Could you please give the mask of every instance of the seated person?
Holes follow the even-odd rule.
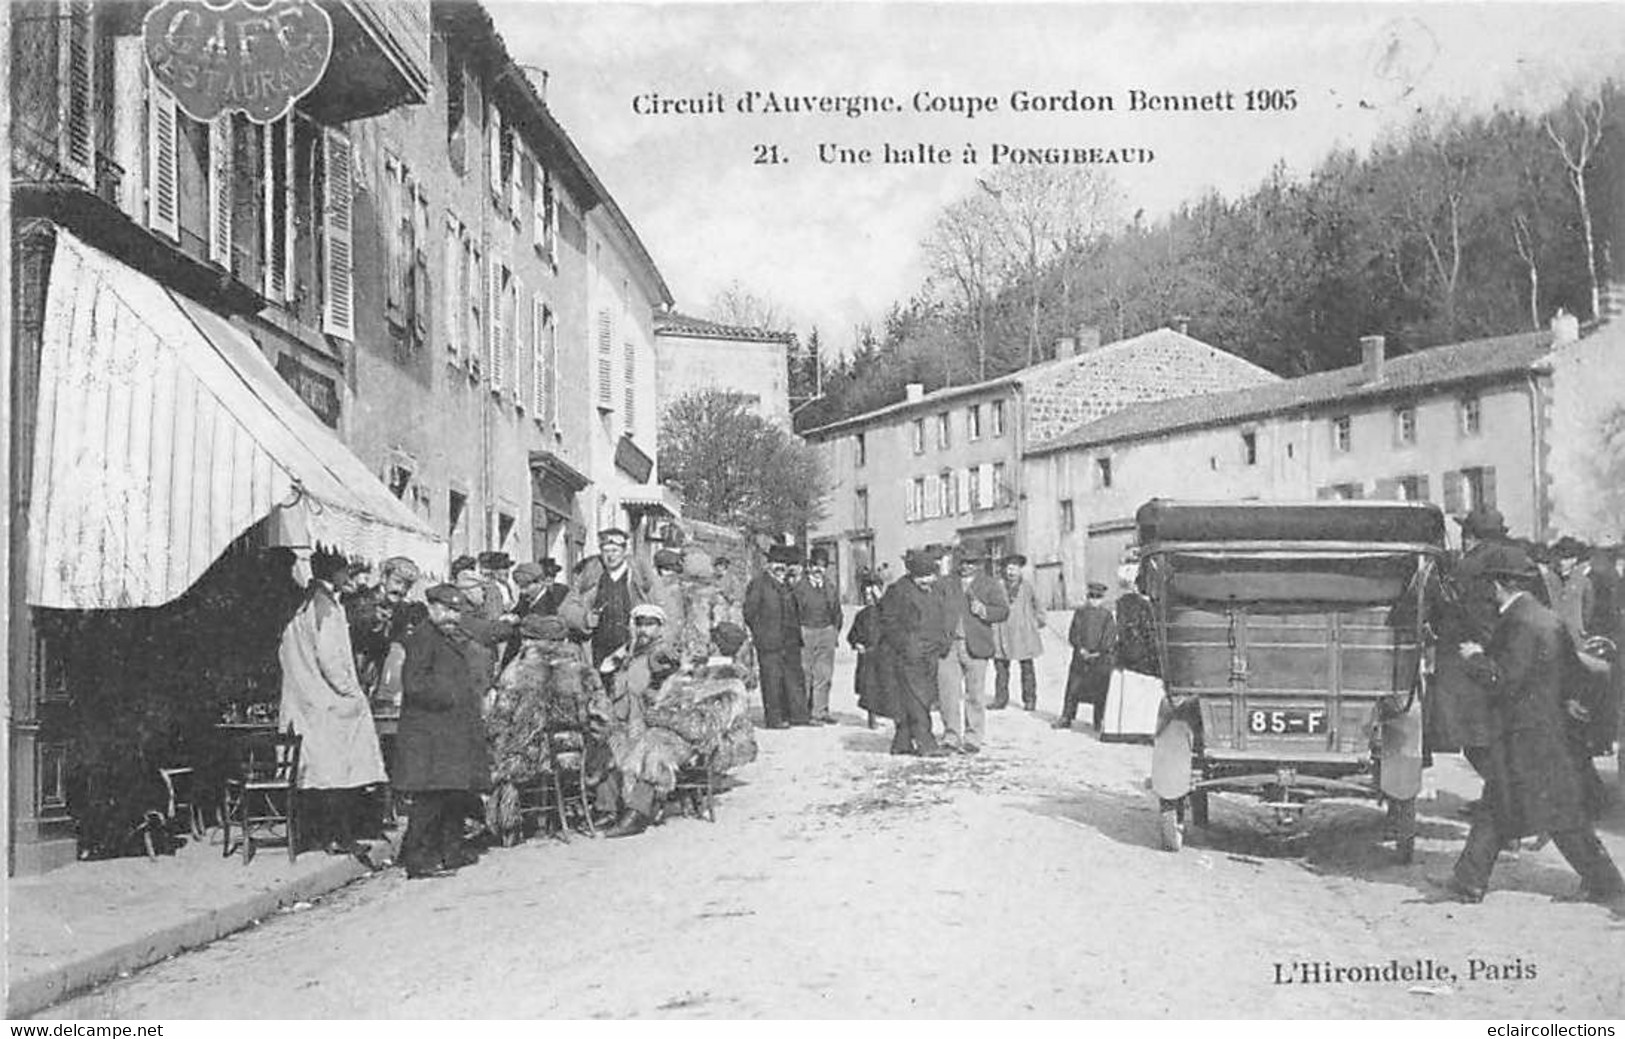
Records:
[[[644,602],[631,609],[632,640],[608,656],[599,670],[614,669],[608,682],[608,703],[601,702],[597,712],[614,762],[614,776],[600,788],[602,806],[610,799],[619,800],[620,816],[607,837],[623,837],[641,833],[654,819],[657,795],[669,791],[676,778],[673,770],[660,767],[678,752],[658,730],[651,731],[643,714],[664,680],[678,669],[678,661],[665,645],[664,632],[666,618],[662,607]],[[671,771],[669,781],[663,773]]]

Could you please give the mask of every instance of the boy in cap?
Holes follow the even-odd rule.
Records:
[[[1068,640],[1073,649],[1062,713],[1054,724],[1056,729],[1069,729],[1073,723],[1080,703],[1089,702],[1093,709],[1093,725],[1098,735],[1102,726],[1116,648],[1116,622],[1113,612],[1103,604],[1107,589],[1104,583],[1092,580],[1087,586],[1087,602],[1075,611],[1068,631]]]

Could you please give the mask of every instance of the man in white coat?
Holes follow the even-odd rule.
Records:
[[[302,738],[298,785],[304,826],[301,843],[320,845],[333,854],[366,854],[356,838],[366,803],[364,788],[387,781],[369,701],[357,677],[346,614],[335,593],[334,580],[345,565],[341,557],[320,555],[313,558],[302,556],[294,569],[296,580],[309,573],[306,599],[285,629],[278,650],[283,679],[278,728],[290,728]]]

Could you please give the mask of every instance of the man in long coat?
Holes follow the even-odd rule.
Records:
[[[1568,654],[1574,652],[1560,618],[1533,599],[1523,585],[1539,575],[1526,553],[1504,544],[1486,551],[1477,563],[1484,589],[1493,596],[1498,616],[1487,647],[1468,640],[1459,649],[1471,675],[1488,693],[1492,735],[1482,760],[1486,792],[1447,887],[1461,901],[1476,902],[1483,899],[1497,855],[1507,840],[1546,832],[1582,880],[1575,900],[1609,902],[1625,897],[1625,882],[1592,829],[1584,807],[1579,773],[1565,748],[1562,683]]]
[[[472,863],[476,857],[462,847],[462,828],[468,796],[490,786],[490,759],[481,716],[482,699],[490,681],[479,679],[485,665],[470,652],[475,640],[460,628],[459,617],[474,608],[458,587],[443,583],[426,592],[429,622],[418,624],[406,637],[402,678],[403,698],[397,739],[395,789],[412,796],[400,857],[409,877],[424,877]]]
[[[1019,663],[1022,707],[1027,711],[1035,710],[1037,690],[1035,661],[1042,653],[1042,631],[1045,626],[1045,616],[1039,605],[1033,583],[1025,578],[1026,557],[1017,554],[1004,558],[1002,565],[1009,613],[1006,619],[993,625],[995,641],[995,694],[990,709],[1001,710],[1008,707],[1011,663]]]
[[[1114,613],[1103,604],[1107,586],[1100,582],[1088,582],[1086,604],[1075,611],[1069,629],[1068,640],[1073,649],[1062,712],[1053,727],[1069,729],[1073,723],[1080,703],[1087,702],[1093,706],[1093,726],[1098,734],[1102,726],[1115,656],[1117,636]]]
[[[977,753],[985,739],[986,682],[989,662],[996,653],[993,625],[1008,618],[1009,608],[1002,583],[982,570],[983,557],[968,549],[959,550],[956,575],[938,580],[935,590],[942,600],[942,617],[949,649],[939,663],[938,689],[945,732],[942,743],[962,753]]]
[[[846,638],[848,645],[858,653],[854,675],[854,685],[859,709],[867,712],[869,728],[874,728],[874,718],[878,716],[896,720],[898,716],[889,687],[889,677],[882,641],[880,602],[884,589],[877,575],[865,574],[861,582],[863,605],[856,615]]]
[[[1428,751],[1447,751],[1460,748],[1467,761],[1482,775],[1481,762],[1493,734],[1487,693],[1469,673],[1457,649],[1464,642],[1486,642],[1497,618],[1482,595],[1473,592],[1480,558],[1493,547],[1507,544],[1507,528],[1499,511],[1481,507],[1460,520],[1463,554],[1431,591],[1430,617],[1437,635],[1433,689],[1424,706]]]
[[[797,549],[786,545],[774,545],[769,548],[766,569],[753,577],[745,591],[744,620],[751,633],[760,672],[765,727],[772,729],[782,729],[794,725],[812,725],[801,664],[802,633],[795,599],[787,583],[788,565],[800,558]]]
[[[363,850],[355,840],[365,806],[364,787],[387,781],[369,699],[358,678],[347,619],[332,583],[344,560],[320,554],[311,561],[312,575],[304,602],[284,630],[278,654],[282,675],[278,728],[290,728],[303,738],[297,783],[310,823],[309,838],[333,854],[354,854]]]
[[[938,577],[935,557],[912,549],[905,557],[905,576],[890,584],[880,602],[882,661],[888,672],[887,688],[895,711],[896,730],[891,747],[891,754],[941,757],[949,754],[933,737],[930,710],[937,700],[937,667],[948,648],[941,600],[932,589]]]

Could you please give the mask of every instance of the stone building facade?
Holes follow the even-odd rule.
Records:
[[[788,357],[794,334],[728,325],[669,311],[657,317],[655,335],[660,377],[660,408],[689,393],[718,388],[742,396],[754,414],[788,428],[791,421],[788,389]]]

